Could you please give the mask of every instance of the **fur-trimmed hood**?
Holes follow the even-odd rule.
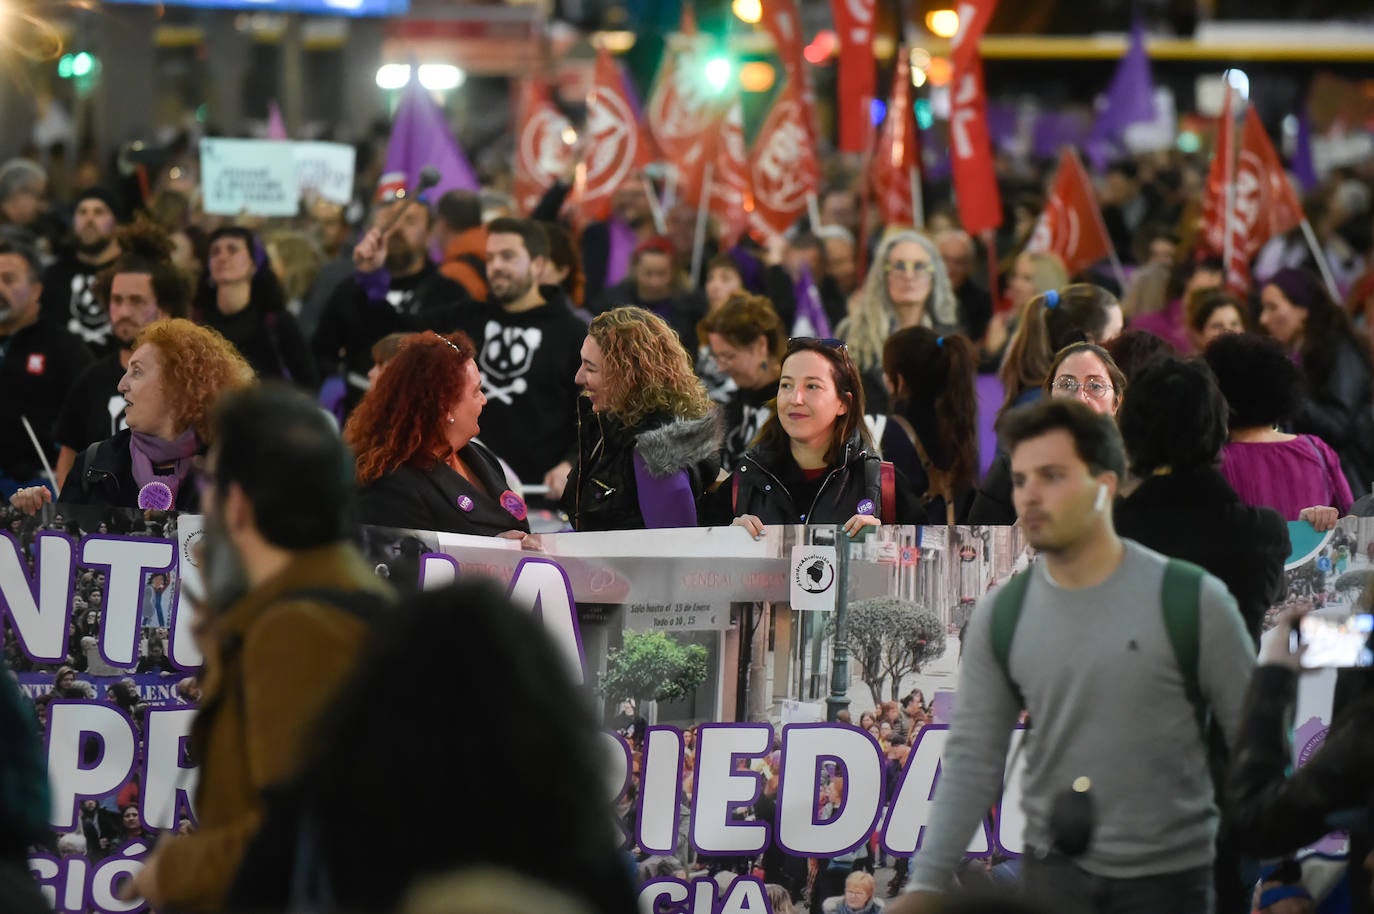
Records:
[[[635,435],[634,452],[642,458],[649,473],[656,478],[662,478],[680,470],[717,457],[721,449],[723,434],[717,409],[713,407],[707,415],[697,419],[675,418]]]

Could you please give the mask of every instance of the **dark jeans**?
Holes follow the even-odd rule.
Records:
[[[1026,894],[1031,901],[1058,914],[1214,914],[1213,868],[1209,866],[1178,872],[1143,877],[1119,879],[1093,875],[1081,869],[1066,858],[1052,855],[1044,859],[1025,857],[1022,862],[1023,884]]]

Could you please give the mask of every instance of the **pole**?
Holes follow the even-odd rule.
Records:
[[[913,165],[909,170],[909,178],[911,193],[913,219],[914,227],[922,232],[925,228],[924,215],[923,191],[919,168]]]
[[[987,287],[992,295],[995,303],[1000,303],[1001,299],[998,294],[999,266],[996,249],[996,237],[994,229],[985,229],[979,236],[985,246],[987,254]]]
[[[1223,109],[1231,114],[1223,126],[1227,137],[1227,155],[1224,167],[1225,200],[1223,253],[1224,273],[1224,285],[1230,287],[1232,258],[1234,245],[1233,232],[1235,198],[1234,165],[1235,156],[1234,127],[1237,113],[1226,104]],[[1232,91],[1228,82],[1224,82],[1228,102]]]
[[[819,208],[818,199],[814,192],[808,192],[806,198],[808,214],[811,224],[811,228],[813,232],[821,226],[821,216]]]
[[[705,166],[702,187],[702,194],[703,198],[697,212],[697,218],[694,233],[691,267],[691,280],[695,284],[699,277],[709,216],[709,207],[713,178],[714,163],[708,161]]]
[[[1334,303],[1340,306],[1342,300],[1336,281],[1324,252],[1308,219],[1304,217],[1300,224],[1305,239],[1321,273],[1323,280]]]
[[[850,679],[849,668],[847,584],[850,539],[841,526],[835,528],[836,554],[836,616],[834,650],[832,662],[831,692],[827,699],[827,721],[837,722],[839,712],[847,709],[851,702],[847,694]]]
[[[655,228],[656,234],[663,235],[666,231],[666,227],[663,209],[661,202],[656,195],[652,180],[646,175],[641,175],[641,182],[647,198]]]

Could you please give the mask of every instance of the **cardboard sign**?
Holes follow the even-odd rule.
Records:
[[[234,216],[245,214],[264,216],[294,216],[298,213],[299,191],[296,160],[291,152],[292,144],[281,141],[208,138],[201,140],[201,171],[204,211],[210,214]]]
[[[298,187],[301,194],[313,193],[332,203],[347,206],[353,199],[356,152],[352,145],[324,142],[298,142],[293,144]]]
[[[790,601],[793,608],[800,611],[833,611],[836,606],[837,580],[837,552],[835,546],[811,546],[799,545],[792,548],[790,584]]]

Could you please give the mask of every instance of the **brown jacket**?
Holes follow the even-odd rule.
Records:
[[[307,599],[280,599],[287,594],[307,589],[367,590],[390,597],[390,589],[376,577],[353,546],[340,544],[300,552],[282,573],[259,586],[208,625],[202,701],[189,743],[200,768],[196,800],[199,828],[191,835],[166,838],[160,848],[159,875],[168,909],[205,913],[220,909],[248,843],[260,826],[262,790],[293,775],[300,767],[313,722],[351,672],[364,645],[368,623],[346,610]]]
[[[449,240],[443,251],[439,270],[442,275],[461,284],[475,301],[486,301],[488,293],[488,286],[483,272],[478,270],[469,260],[474,256],[481,263],[485,263],[486,253],[486,230],[482,227],[476,227],[462,232]]]

